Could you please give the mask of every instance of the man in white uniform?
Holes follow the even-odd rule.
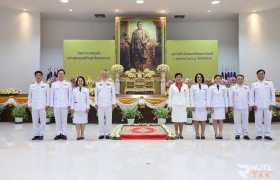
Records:
[[[34,140],[43,140],[46,124],[46,109],[48,108],[49,104],[49,85],[45,83],[42,81],[43,75],[42,71],[37,71],[33,74],[35,74],[35,78],[36,82],[30,85],[29,89],[28,98],[28,106],[30,111],[32,115],[33,127],[35,134],[35,136],[31,139]],[[39,124],[39,120],[40,118],[40,122]]]
[[[110,132],[112,124],[112,110],[114,109],[116,102],[115,91],[115,87],[113,82],[109,82],[108,80],[109,72],[106,68],[101,71],[101,75],[102,81],[97,83],[96,82],[95,99],[95,106],[97,110],[98,116],[99,132],[100,134],[99,139],[105,139],[103,138],[109,139],[110,137]]]
[[[50,101],[50,106],[53,108],[56,122],[56,135],[54,139],[55,140],[60,140],[58,139],[67,140],[66,132],[67,128],[67,123],[68,113],[70,110],[71,103],[72,87],[71,83],[68,82],[64,80],[65,72],[63,69],[59,69],[57,73],[58,77],[58,81],[52,84],[51,88]]]
[[[256,139],[258,140],[262,139],[263,134],[264,136],[264,138],[268,140],[273,140],[270,136],[271,127],[272,111],[275,105],[275,92],[273,83],[274,82],[265,80],[265,71],[261,69],[257,71],[257,73],[258,81],[254,82],[251,86],[250,99],[250,106],[254,107],[255,113],[255,124],[257,136]],[[264,133],[263,133],[262,124],[264,121]]]
[[[232,110],[234,114],[235,134],[235,139],[240,139],[240,137],[243,133],[243,138],[247,140],[251,140],[250,139],[248,135],[248,128],[249,108],[249,95],[250,91],[249,86],[244,85],[244,76],[242,75],[238,75],[236,80],[237,84],[231,87],[229,94],[229,105],[231,112]]]

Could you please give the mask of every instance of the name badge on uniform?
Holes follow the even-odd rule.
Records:
[[[45,88],[45,86],[41,86],[41,88]]]
[[[108,86],[110,86],[110,83],[105,84]]]
[[[100,86],[102,86],[101,82],[99,85]]]

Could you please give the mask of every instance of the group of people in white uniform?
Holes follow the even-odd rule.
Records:
[[[177,138],[183,139],[182,133],[183,131],[183,125],[187,120],[187,112],[190,107],[193,116],[196,139],[205,139],[205,127],[208,113],[210,110],[216,139],[223,139],[223,121],[228,110],[233,111],[235,128],[235,139],[240,139],[240,136],[249,141],[248,128],[249,111],[254,110],[255,114],[255,124],[257,136],[256,139],[262,139],[263,137],[268,140],[273,140],[270,136],[272,113],[275,103],[275,96],[273,82],[265,80],[265,71],[261,69],[257,71],[258,81],[252,83],[251,88],[244,84],[244,76],[238,74],[236,84],[231,87],[229,93],[224,85],[221,84],[223,78],[219,75],[214,76],[215,84],[209,87],[204,82],[204,76],[200,73],[196,74],[195,79],[195,84],[191,86],[190,91],[187,85],[183,83],[183,77],[181,73],[175,73],[175,83],[171,85],[169,90],[168,105]],[[56,135],[53,140],[67,140],[67,121],[69,111],[73,116],[73,123],[75,124],[77,135],[77,140],[83,140],[84,136],[85,126],[88,122],[88,115],[90,107],[89,89],[85,87],[86,83],[84,77],[80,76],[76,79],[76,88],[72,89],[72,83],[65,81],[65,71],[61,69],[57,71],[58,81],[54,82],[49,90],[49,85],[42,81],[43,75],[41,71],[35,71],[35,82],[29,86],[28,105],[32,115],[33,127],[35,135],[31,140],[43,140],[46,124],[46,112],[49,106],[54,113],[56,125]],[[112,112],[116,105],[115,87],[113,82],[108,81],[109,72],[106,68],[101,71],[102,81],[96,83],[95,96],[95,107],[97,111],[99,130],[99,139],[110,139],[110,135],[112,123]],[[201,127],[201,131],[199,131],[199,123]],[[262,127],[264,121],[264,131]]]
[[[46,112],[49,106],[54,113],[56,125],[56,135],[53,140],[67,140],[67,121],[69,111],[73,116],[73,123],[75,124],[77,135],[77,140],[83,140],[84,136],[85,126],[88,122],[88,115],[90,107],[89,89],[85,87],[86,83],[84,77],[80,76],[76,79],[76,88],[72,89],[72,84],[64,80],[65,72],[62,68],[57,73],[58,77],[58,81],[52,83],[50,90],[48,85],[42,81],[43,74],[40,70],[35,72],[35,80],[36,82],[30,85],[28,96],[28,106],[32,115],[33,127],[35,135],[31,140],[43,140],[44,133],[46,125]],[[116,104],[115,90],[114,83],[108,81],[109,73],[108,69],[103,69],[101,72],[102,81],[96,83],[95,98],[95,108],[97,109],[98,115],[99,132],[100,134],[99,139],[110,139],[110,134],[112,122],[112,111]]]
[[[208,112],[210,112],[213,120],[213,126],[216,139],[223,139],[223,121],[226,117],[226,114],[229,110],[233,112],[235,128],[235,139],[240,139],[242,135],[244,139],[249,140],[248,131],[249,112],[254,110],[255,120],[255,126],[257,135],[255,139],[259,140],[263,138],[269,140],[273,140],[270,136],[271,127],[272,111],[275,105],[275,93],[274,86],[272,81],[265,80],[265,71],[261,69],[256,72],[258,80],[252,83],[250,87],[244,84],[244,75],[237,75],[236,85],[231,86],[229,93],[224,85],[221,84],[223,78],[219,75],[214,76],[215,84],[209,87],[204,83],[204,75],[198,72],[195,77],[195,84],[191,86],[190,91],[187,85],[183,83],[182,74],[177,72],[175,75],[175,83],[170,86],[169,93],[168,106],[171,113],[171,118],[174,123],[175,131],[177,138],[183,139],[182,133],[183,131],[183,125],[187,120],[187,112],[190,107],[193,116],[196,139],[205,139],[205,129]],[[199,131],[199,124],[201,124],[201,131]],[[264,130],[262,126],[264,122]]]

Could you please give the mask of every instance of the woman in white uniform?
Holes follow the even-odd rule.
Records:
[[[85,81],[84,77],[81,76],[77,78],[76,85],[77,86],[73,91],[71,105],[71,111],[73,115],[73,122],[75,125],[77,133],[77,140],[83,140],[84,138],[84,136],[85,124],[88,123],[88,113],[90,108],[89,99],[89,89],[85,87]]]
[[[176,72],[175,77],[176,82],[170,86],[169,93],[169,97],[168,101],[169,111],[171,111],[171,116],[172,122],[174,122],[175,131],[177,138],[183,139],[182,133],[183,129],[183,125],[187,120],[187,109],[190,105],[189,104],[189,90],[187,85],[183,83],[182,79],[182,75],[181,73],[177,73]],[[178,128],[179,130],[179,135],[178,132]]]
[[[204,134],[206,125],[207,115],[207,95],[208,87],[206,84],[202,84],[204,83],[204,77],[202,73],[197,73],[195,77],[195,80],[196,84],[192,85],[190,91],[190,100],[192,111],[194,123],[195,133],[196,131],[196,139],[205,139],[205,135]],[[199,129],[199,122],[201,122],[201,136],[200,138]]]
[[[213,126],[215,133],[215,138],[218,139],[223,139],[222,131],[223,129],[223,121],[225,118],[225,114],[227,113],[228,109],[228,98],[227,91],[225,86],[221,84],[222,77],[219,75],[214,76],[215,84],[210,87],[208,91],[207,100],[207,105],[210,109],[211,110],[211,114],[213,121]],[[219,120],[219,134],[217,131],[217,124]]]

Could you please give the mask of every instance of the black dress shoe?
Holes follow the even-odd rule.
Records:
[[[39,138],[39,136],[35,136],[31,139],[34,140],[40,139]]]
[[[184,137],[183,136],[179,136],[180,139],[184,139]]]
[[[223,139],[223,137],[221,136],[219,136],[219,139]]]
[[[61,135],[61,139],[63,140],[67,140],[67,136],[65,135]]]
[[[196,136],[196,139],[200,139],[200,136]]]
[[[61,139],[61,135],[56,135],[58,136],[55,136],[54,140],[58,140]]]
[[[108,135],[105,136],[106,139],[110,139],[110,136]]]
[[[237,134],[235,137],[236,140],[239,140],[240,138],[239,134],[238,136]]]
[[[77,140],[81,140],[81,137],[77,137]]]
[[[243,137],[243,139],[250,140],[250,137],[246,135],[246,136]]]
[[[104,139],[104,136],[102,135],[100,135],[98,139]]]
[[[82,137],[80,137],[81,140],[85,140],[84,139],[83,135]]]
[[[201,136],[201,139],[205,139],[205,136]]]
[[[258,140],[262,139],[262,136],[258,136],[254,139]]]
[[[38,139],[39,140],[43,140],[44,139],[43,136],[39,136]]]
[[[220,137],[215,135],[215,139],[220,139]]]
[[[269,140],[274,140],[269,136],[264,136],[264,139]]]

